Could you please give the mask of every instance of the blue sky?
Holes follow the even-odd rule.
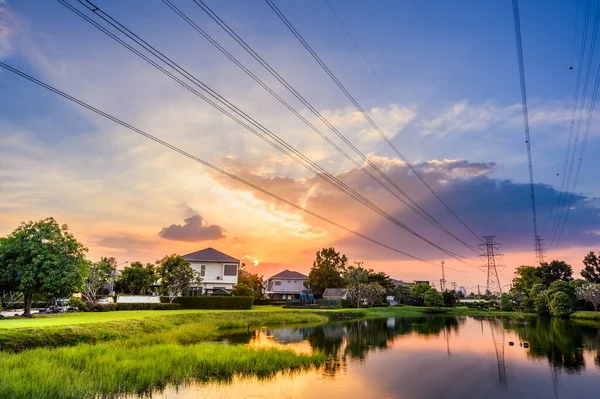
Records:
[[[391,93],[384,91],[324,1],[276,1],[280,9],[410,161],[423,165],[423,172],[481,233],[498,234],[518,262],[526,262],[531,233],[529,217],[528,177],[511,1],[329,1]],[[211,244],[276,265],[287,263],[306,265],[306,251],[337,242],[343,245],[347,237],[230,184],[33,85],[3,70],[0,74],[0,140],[5,144],[0,171],[7,179],[0,200],[0,233],[8,233],[19,221],[56,214],[85,238],[95,257],[109,253],[122,257],[159,258],[162,251],[184,250]],[[0,4],[0,59],[219,165],[225,165],[329,213],[316,194],[308,173],[301,170],[73,14],[56,1],[5,1]],[[535,179],[540,196],[540,229],[545,236],[552,224],[551,211],[562,172],[576,72],[568,69],[576,64],[583,21],[584,1],[522,1],[520,7]],[[105,1],[96,4],[304,152],[334,173],[351,178],[350,165],[159,1]],[[402,174],[392,152],[355,113],[355,109],[263,1],[207,1],[208,5],[364,152],[379,157],[390,173]],[[576,262],[598,243],[598,183],[600,136],[597,123],[593,122],[577,189],[580,193],[561,255]],[[173,2],[306,116],[311,116],[298,103],[190,0]],[[226,233],[213,242],[168,242],[157,235],[164,228],[183,221],[191,207],[207,227],[222,227]],[[464,233],[414,179],[407,178],[403,187],[464,237]],[[428,230],[367,184],[364,193],[424,231]],[[449,171],[443,160],[461,160],[490,167]],[[292,257],[277,250],[279,235],[299,241]],[[350,223],[360,231],[373,231],[375,220],[368,216]],[[420,247],[421,255],[436,260],[440,255]],[[356,255],[369,260],[369,250],[356,250]],[[600,54],[595,54],[593,80]],[[345,221],[350,215],[338,214]]]

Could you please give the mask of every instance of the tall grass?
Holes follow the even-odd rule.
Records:
[[[590,311],[579,311],[572,313],[569,318],[575,319],[590,320],[595,320],[600,321],[600,312]]]
[[[0,398],[34,398],[57,399],[111,397],[134,393],[142,395],[161,390],[170,385],[184,384],[191,381],[230,380],[235,374],[268,377],[280,370],[294,370],[310,368],[326,361],[323,354],[299,355],[291,351],[274,349],[262,349],[256,350],[243,346],[205,343],[186,345],[171,343],[148,345],[133,345],[128,341],[126,346],[119,341],[94,345],[87,344],[54,349],[42,348],[29,350],[19,354],[0,353]]]

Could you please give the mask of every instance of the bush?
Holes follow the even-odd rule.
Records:
[[[432,288],[425,293],[424,298],[424,304],[429,307],[437,308],[441,308],[444,304],[443,297],[438,291]]]
[[[115,303],[112,303],[108,304],[100,305],[98,304],[95,308],[95,310],[102,312],[115,311],[117,310],[117,304]]]
[[[254,297],[255,293],[254,289],[247,285],[243,283],[238,283],[235,287],[230,293],[234,296],[249,296]]]
[[[448,290],[447,290],[442,293],[444,305],[449,307],[453,307],[457,305],[459,297],[458,296],[457,292],[453,290],[452,291]]]
[[[341,300],[342,308],[356,308],[356,304],[351,301],[344,299]]]
[[[269,305],[273,302],[271,301],[273,300],[265,298],[261,298],[259,299],[254,299],[254,301],[253,305]]]
[[[502,311],[506,311],[511,312],[509,311],[514,311],[514,302],[512,298],[509,294],[505,293],[503,293],[500,302],[500,308]]]
[[[66,303],[67,306],[74,308],[76,308],[81,311],[88,311],[89,309],[88,305],[81,300],[77,298],[70,298]]]
[[[573,311],[572,306],[572,302],[568,295],[564,292],[560,291],[554,294],[551,299],[549,305],[550,310],[550,314],[555,317],[568,317]]]
[[[182,305],[178,303],[118,303],[111,305],[115,305],[115,310],[119,311],[140,310],[170,310],[181,309]],[[100,307],[106,309],[109,305],[105,305]]]
[[[253,304],[254,299],[253,297],[231,296],[202,296],[198,297],[177,297],[174,302],[181,305],[182,309],[234,309],[238,310],[251,309]],[[282,304],[286,305],[285,300]]]
[[[275,306],[282,306],[287,305],[287,301],[285,300],[271,300],[270,305]]]

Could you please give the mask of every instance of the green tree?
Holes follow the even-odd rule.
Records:
[[[254,297],[255,295],[253,288],[243,283],[238,283],[232,291],[231,294],[234,296],[243,296]]]
[[[94,303],[97,301],[97,297],[100,293],[111,281],[113,274],[113,266],[109,258],[102,258],[101,261],[89,264],[89,271],[84,283],[83,295],[87,301]]]
[[[365,284],[369,282],[369,270],[366,269],[359,266],[360,267],[349,266],[342,274],[342,276],[346,285],[350,286],[350,285],[362,283]]]
[[[195,271],[185,259],[179,255],[173,254],[174,255],[166,256],[157,262],[156,274],[160,280],[160,287],[162,294],[168,296],[171,304],[176,297],[180,296],[190,287],[196,287],[201,284],[202,278],[199,273]]]
[[[411,304],[413,300],[412,293],[410,286],[402,284],[398,284],[395,288],[394,287],[393,294],[396,300],[399,304],[403,304],[406,305]]]
[[[547,302],[546,287],[541,283],[533,286],[529,293],[529,297],[531,302],[531,306],[538,314],[545,315],[549,315],[548,300]]]
[[[514,311],[514,301],[511,295],[507,294],[508,293],[503,293],[500,300],[500,309],[503,311]]]
[[[85,259],[86,248],[68,231],[67,225],[60,226],[53,217],[35,222],[23,223],[8,236],[0,239],[0,279],[4,285],[24,294],[25,306],[24,316],[30,317],[32,304],[34,295],[43,295],[55,298],[68,296],[81,289],[89,267]]]
[[[122,287],[127,293],[137,295],[143,295],[147,293],[156,280],[155,269],[154,265],[149,263],[144,266],[141,262],[132,262],[130,265],[125,267],[119,279]]]
[[[393,295],[393,291],[395,287],[389,275],[383,272],[375,272],[371,269],[369,269],[368,274],[368,283],[376,283],[380,285],[385,290],[387,295]]]
[[[251,288],[254,292],[254,296],[256,299],[263,298],[264,294],[263,277],[258,275],[259,274],[248,272],[250,271],[245,270],[245,265],[246,264],[242,263],[239,273],[238,278],[238,284],[244,284]]]
[[[592,251],[584,257],[583,263],[585,267],[581,272],[582,277],[586,280],[591,283],[600,283],[600,256],[598,256]]]
[[[421,306],[425,305],[424,304],[425,293],[430,289],[432,289],[430,285],[426,283],[417,283],[419,284],[415,284],[412,288],[412,296],[414,300],[416,305]]]
[[[534,285],[542,282],[538,269],[538,267],[530,266],[520,266],[514,272],[515,276],[512,281],[512,289],[525,292],[528,292]]]
[[[459,297],[457,292],[453,290],[446,290],[442,292],[443,301],[445,305],[445,306],[452,307],[456,306]]]
[[[385,289],[377,283],[354,283],[349,286],[347,293],[347,297],[359,307],[364,304],[364,305],[371,306],[379,300],[385,295]]]
[[[311,291],[317,295],[322,295],[326,288],[340,288],[344,286],[344,282],[342,274],[346,269],[347,259],[345,255],[341,255],[332,247],[323,249],[316,253],[316,258],[309,273],[307,284]]]
[[[551,315],[555,317],[566,317],[570,315],[573,311],[572,306],[572,301],[566,293],[560,291],[555,293],[549,303],[549,310]]]
[[[441,308],[444,304],[443,296],[438,291],[433,288],[431,288],[425,293],[424,298],[424,304],[429,307],[437,308]]]
[[[573,303],[576,299],[575,288],[571,281],[569,282],[561,280],[555,280],[550,286],[547,291],[547,295],[549,300],[551,300],[555,293],[559,292],[563,292],[568,295],[568,296]]]
[[[555,281],[559,280],[568,281],[572,281],[572,267],[565,262],[561,261],[554,260],[549,263],[546,262],[541,264],[538,268],[538,272],[543,284],[548,287]]]

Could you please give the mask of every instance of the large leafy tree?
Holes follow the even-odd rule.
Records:
[[[429,290],[425,292],[424,297],[424,304],[429,307],[438,308],[438,309],[444,306],[444,302],[442,294],[441,294],[436,290],[434,288],[430,288]]]
[[[597,311],[600,304],[600,284],[596,283],[584,283],[577,287],[576,288],[576,295],[578,299],[588,301],[593,304],[595,311]]]
[[[185,290],[189,287],[197,286],[201,283],[202,279],[199,273],[195,271],[183,257],[174,254],[163,258],[157,262],[157,267],[156,271],[157,275],[160,280],[160,287],[163,295],[167,295],[172,303],[175,298],[182,295]]]
[[[313,293],[318,295],[322,295],[326,288],[341,288],[344,284],[344,280],[341,274],[346,270],[347,260],[346,256],[341,254],[331,247],[332,248],[324,248],[316,253],[316,258],[310,271],[307,283]]]
[[[150,263],[144,265],[140,262],[133,262],[124,268],[119,279],[121,287],[129,294],[133,294],[142,295],[147,293],[152,285],[156,282],[156,273],[154,265]]]
[[[582,277],[586,280],[591,283],[600,283],[600,256],[598,256],[593,252],[591,252],[584,257],[583,263],[585,267],[581,272]]]
[[[555,281],[559,280],[568,281],[572,281],[572,267],[565,262],[561,261],[554,260],[549,263],[546,262],[541,264],[538,268],[538,272],[543,284],[548,287]]]
[[[89,265],[89,271],[84,283],[84,287],[83,294],[86,300],[92,302],[97,302],[97,297],[106,286],[110,283],[113,276],[113,265],[111,259],[115,258],[102,258],[99,262],[91,263]]]
[[[264,296],[263,292],[264,290],[263,282],[263,277],[255,273],[250,272],[244,268],[246,264],[242,263],[239,273],[238,278],[238,285],[244,284],[252,289],[254,293],[254,297],[258,299]]]
[[[0,280],[5,288],[23,293],[25,304],[25,316],[30,317],[32,304],[34,295],[43,295],[55,298],[67,296],[80,290],[87,275],[89,266],[85,258],[86,249],[68,230],[67,224],[61,226],[52,218],[48,218],[35,222],[23,223],[9,235],[0,240]]]
[[[428,283],[417,283],[419,284],[415,284],[412,288],[412,297],[416,304],[423,307],[424,303],[425,293],[432,288]]]
[[[520,266],[514,271],[515,276],[512,281],[512,290],[520,292],[529,292],[534,285],[542,282],[538,268],[534,266]]]

